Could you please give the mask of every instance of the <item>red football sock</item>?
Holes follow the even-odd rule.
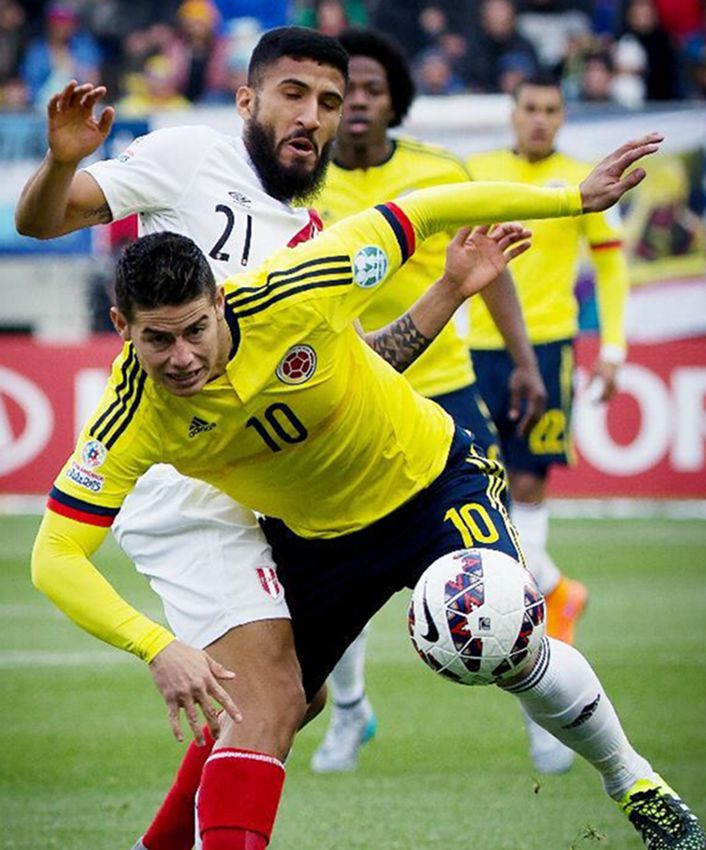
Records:
[[[171,788],[144,836],[143,843],[148,850],[191,850],[194,844],[195,832],[195,798],[201,779],[203,767],[212,751],[215,742],[207,726],[202,729],[205,741],[202,747],[193,742],[188,747]]]
[[[266,754],[234,748],[222,748],[213,752],[204,767],[198,797],[198,816],[203,850],[265,850],[270,839],[285,777],[284,767],[278,759]]]

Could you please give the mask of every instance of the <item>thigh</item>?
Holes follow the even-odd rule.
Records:
[[[508,469],[530,472],[541,477],[545,476],[550,466],[556,464],[565,465],[569,463],[572,453],[570,418],[573,399],[573,381],[574,365],[573,344],[570,339],[535,346],[539,366],[548,394],[547,407],[541,419],[525,437],[513,433],[504,446]]]
[[[283,590],[277,576],[271,550],[254,515],[209,485],[161,468],[153,475],[143,477],[119,514],[115,530],[116,541],[161,598],[169,625],[180,640],[202,649],[236,626],[260,620],[290,617]]]
[[[281,759],[286,756],[291,746],[293,736],[303,720],[306,708],[300,668],[295,649],[290,620],[278,619],[249,623],[230,630],[206,648],[209,655],[237,674],[235,680],[221,680],[242,713],[242,721],[238,723],[227,722],[219,739],[219,746],[233,746],[272,754]]]

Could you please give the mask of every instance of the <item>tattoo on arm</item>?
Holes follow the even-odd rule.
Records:
[[[99,223],[108,223],[112,221],[112,213],[107,202],[101,206],[96,208],[85,210],[82,217],[87,220],[92,220],[97,219]]]
[[[399,372],[403,372],[407,368],[426,350],[432,340],[423,335],[416,327],[409,314],[405,312],[403,316],[378,331],[366,334],[365,339],[368,345],[380,356]]]

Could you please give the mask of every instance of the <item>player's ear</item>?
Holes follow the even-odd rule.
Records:
[[[214,304],[218,320],[222,320],[224,316],[225,293],[222,285],[218,285],[215,293]]]
[[[242,119],[246,121],[252,119],[255,113],[256,97],[255,91],[249,86],[240,86],[236,93],[236,107],[238,112]]]
[[[110,312],[110,317],[116,331],[123,341],[125,342],[131,339],[130,333],[129,324],[124,314],[115,307],[111,307]]]

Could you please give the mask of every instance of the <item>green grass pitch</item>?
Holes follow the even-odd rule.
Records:
[[[456,847],[490,850],[587,850],[591,847],[636,850],[643,844],[614,805],[604,797],[597,774],[583,762],[563,777],[535,778],[529,764],[519,711],[513,699],[492,688],[466,689],[440,679],[418,662],[405,633],[406,600],[399,596],[376,618],[370,641],[367,687],[379,717],[379,737],[364,749],[355,775],[314,777],[308,771],[308,761],[326,726],[322,717],[300,735],[287,767],[288,781],[271,849],[276,850],[440,850]],[[38,519],[0,517],[0,676],[0,846],[6,850],[127,850],[144,829],[167,787],[183,749],[171,739],[162,702],[142,664],[79,631],[30,586],[27,560]],[[552,524],[552,553],[569,574],[584,579],[591,591],[590,606],[579,631],[579,643],[599,673],[633,741],[702,817],[706,819],[706,523],[697,521],[618,520],[555,520]],[[158,617],[158,600],[111,543],[98,558],[107,575],[134,604]]]

